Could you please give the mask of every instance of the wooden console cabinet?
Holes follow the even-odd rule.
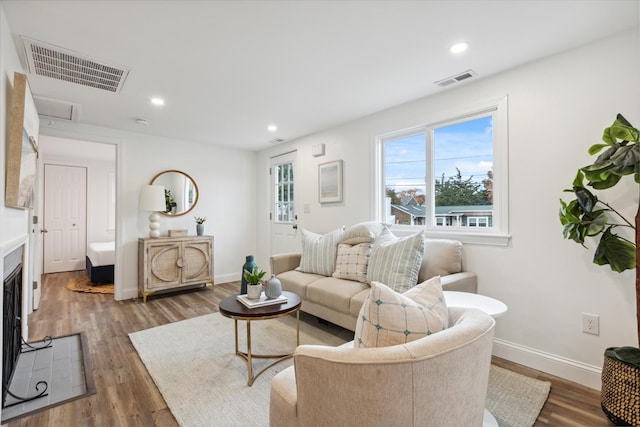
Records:
[[[138,295],[143,298],[143,302],[146,303],[147,297],[157,291],[164,291],[197,284],[213,285],[213,236],[186,236],[178,237],[139,238],[138,268],[139,274],[138,289]]]

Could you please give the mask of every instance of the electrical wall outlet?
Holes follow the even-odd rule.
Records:
[[[582,313],[582,332],[595,335],[599,335],[599,315],[586,313]]]

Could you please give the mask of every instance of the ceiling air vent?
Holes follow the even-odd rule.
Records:
[[[39,41],[33,40],[22,36],[29,71],[34,74],[57,79],[114,93],[120,93],[130,69],[121,66],[98,61],[85,55]]]
[[[268,142],[268,143],[273,144],[278,144],[284,142],[285,140],[281,138],[276,138],[269,141]]]
[[[472,70],[468,70],[453,76],[449,77],[435,82],[435,84],[441,87],[445,87],[455,83],[457,83],[475,76],[478,74]]]
[[[67,121],[77,121],[80,111],[80,105],[58,100],[40,97],[34,97],[34,101],[37,111],[40,116],[44,116],[50,118]]]

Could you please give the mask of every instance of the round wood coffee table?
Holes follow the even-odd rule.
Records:
[[[248,308],[236,299],[238,295],[233,295],[222,300],[219,305],[220,313],[226,317],[234,319],[235,335],[235,354],[246,360],[248,371],[248,386],[252,386],[253,382],[265,371],[272,366],[282,361],[292,357],[294,353],[272,355],[262,354],[253,354],[251,346],[251,321],[274,319],[286,316],[292,313],[296,312],[296,345],[299,345],[299,314],[301,306],[301,299],[297,294],[283,290],[282,294],[287,298],[286,302],[253,308]],[[240,351],[238,347],[238,320],[246,320],[247,352]],[[252,362],[252,358],[277,359],[264,368],[254,376]]]

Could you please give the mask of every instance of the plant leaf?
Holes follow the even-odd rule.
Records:
[[[612,125],[604,130],[602,140],[609,145],[612,145],[616,143],[618,139],[628,141],[638,142],[640,139],[640,131],[629,124],[623,116],[618,115],[616,119]]]
[[[584,182],[583,184],[584,178],[584,174],[581,169],[579,169],[575,178],[574,179],[573,184],[572,184],[574,188],[577,187],[584,187]]]
[[[591,155],[593,155],[597,153],[606,147],[607,147],[611,146],[607,144],[595,144],[590,147],[589,146],[588,153]]]
[[[595,206],[598,200],[596,196],[591,193],[587,188],[583,187],[574,187],[574,192],[581,207],[585,212],[591,212]]]
[[[609,264],[611,269],[617,272],[621,272],[625,270],[635,268],[635,253],[636,249],[634,245],[611,232],[611,226],[604,233],[595,252],[593,262],[598,265],[602,265]]]

